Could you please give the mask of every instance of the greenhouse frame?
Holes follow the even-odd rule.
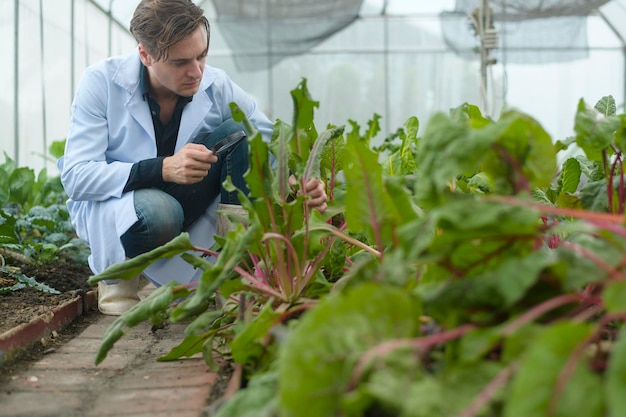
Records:
[[[199,0],[211,23],[211,44],[207,63],[225,70],[232,79],[252,95],[271,118],[289,120],[293,117],[290,92],[304,78],[314,99],[320,102],[315,118],[320,125],[342,125],[351,120],[365,127],[375,114],[382,116],[380,140],[402,126],[408,117],[417,116],[423,126],[435,112],[446,111],[467,102],[479,105],[484,113],[496,119],[504,107],[516,107],[537,119],[556,141],[573,134],[573,116],[580,98],[592,103],[610,94],[623,110],[626,86],[626,0],[524,1],[447,0],[434,2],[407,0],[280,0]],[[5,0],[0,3],[0,35],[6,62],[0,71],[0,123],[5,127],[0,142],[2,151],[21,166],[55,170],[54,161],[48,154],[50,144],[66,136],[72,98],[84,68],[108,56],[126,53],[137,45],[127,29],[137,1],[105,0]]]

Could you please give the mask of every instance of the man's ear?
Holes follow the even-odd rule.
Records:
[[[150,66],[152,63],[152,58],[149,53],[146,47],[141,43],[139,43],[138,47],[139,55],[140,59],[145,66]]]

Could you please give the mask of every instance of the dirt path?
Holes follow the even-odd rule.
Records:
[[[93,417],[97,416],[166,417],[200,417],[209,415],[211,406],[224,390],[230,375],[226,364],[221,372],[212,372],[200,356],[172,362],[156,362],[157,357],[165,354],[182,340],[185,324],[171,324],[154,332],[148,322],[129,330],[128,334],[118,342],[103,363],[96,367],[93,363],[104,333],[115,318],[92,311],[58,334],[38,346],[23,353],[18,360],[2,367],[0,374],[0,410],[3,417]]]

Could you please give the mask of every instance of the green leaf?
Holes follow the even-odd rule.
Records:
[[[307,86],[307,80],[303,78],[297,87],[291,91],[294,107],[293,121],[294,133],[293,153],[299,157],[301,161],[307,160],[309,156],[309,152],[313,143],[317,139],[318,134],[314,124],[314,109],[319,107],[319,102],[312,99]]]
[[[203,312],[197,317],[187,326],[185,330],[185,334],[191,336],[200,336],[207,332],[207,328],[224,313],[220,311],[213,310],[209,310]]]
[[[488,360],[473,364],[452,364],[449,368],[445,369],[439,379],[442,388],[441,417],[457,416],[481,395],[481,391],[495,378],[502,369],[502,364],[495,361],[486,361]],[[504,386],[500,386],[493,394],[495,405],[487,404],[478,411],[477,416],[496,416],[501,414],[500,403],[505,396]],[[415,403],[412,408],[419,406],[418,398],[414,398],[411,402]],[[416,416],[430,417],[425,414],[412,414]]]
[[[614,97],[609,95],[602,98],[598,101],[594,107],[598,111],[606,117],[616,115],[616,108],[617,110],[616,103]]]
[[[461,339],[460,344],[461,361],[471,363],[476,362],[484,358],[488,352],[492,350],[501,340],[500,328],[495,326],[493,327],[489,327],[476,329],[468,333]]]
[[[590,211],[603,212],[608,212],[607,180],[603,179],[596,181],[590,181],[584,185],[580,193],[580,197],[583,208]]]
[[[249,120],[245,114],[238,105],[238,104],[233,102],[229,104],[231,112],[235,121],[243,123],[246,130],[249,138],[255,138],[259,133],[256,128]]]
[[[91,276],[88,280],[88,284],[93,285],[102,280],[115,279],[132,279],[140,274],[146,267],[160,259],[169,258],[178,254],[196,249],[189,239],[189,234],[184,232],[164,245],[156,248],[151,251],[130,259],[118,264],[114,264],[95,276]]]
[[[482,312],[490,317],[496,317],[502,312],[509,311],[513,305],[525,296],[529,290],[538,280],[543,270],[557,259],[548,252],[533,252],[527,256],[509,257],[500,260],[487,270],[474,276],[468,276],[455,280],[450,280],[435,292],[424,294],[425,305],[429,312],[437,317],[445,317],[453,311],[457,311],[460,316]]]
[[[575,119],[576,142],[584,151],[588,159],[595,161],[602,161],[602,151],[607,149],[613,141],[615,131],[619,128],[621,124],[619,118],[615,116],[604,116],[596,109],[587,107],[584,100],[580,99]]]
[[[601,382],[598,376],[593,374],[581,363],[576,363],[571,376],[560,385],[563,390],[557,391],[557,384],[567,362],[573,352],[592,332],[592,327],[584,323],[561,322],[551,326],[534,340],[521,360],[518,372],[513,381],[510,394],[505,407],[504,417],[549,416],[549,410],[553,408],[557,416],[566,417],[576,415],[588,417],[602,417],[602,393],[598,388]]]
[[[614,281],[607,283],[603,291],[603,296],[602,296],[604,305],[608,312],[613,313],[622,313],[626,312],[626,281],[620,280],[622,281]]]
[[[269,145],[263,141],[261,135],[257,135],[248,141],[250,146],[250,167],[244,176],[250,192],[248,198],[255,199],[260,199],[264,201],[267,199],[273,199],[276,193],[280,192],[285,193],[284,190],[274,188],[274,176],[270,161]],[[281,169],[285,169],[284,165],[279,162]],[[283,194],[282,198],[286,198]]]
[[[176,291],[173,289],[179,285],[177,282],[173,281],[166,285],[159,287],[144,299],[116,319],[105,332],[95,360],[96,365],[100,364],[105,358],[114,345],[124,334],[124,327],[131,328],[142,322],[150,320],[154,323],[159,323],[163,321],[167,310],[175,299],[183,298],[189,295],[189,291],[185,289]]]
[[[210,336],[205,334],[201,335],[186,335],[182,341],[165,355],[159,357],[156,361],[162,362],[173,361],[185,357],[190,357],[198,353],[202,352],[204,343]]]
[[[49,148],[49,152],[53,157],[58,159],[59,158],[64,155],[66,140],[66,139],[54,141],[50,144]]]
[[[276,158],[276,168],[274,178],[274,183],[273,188],[278,191],[279,198],[281,203],[286,204],[292,192],[289,182],[290,171],[289,168],[289,143],[293,137],[293,129],[289,126],[280,120],[277,120],[274,126],[274,132],[270,146]],[[265,172],[266,167],[260,164],[256,166],[264,168],[258,172],[263,177],[271,178],[272,176]],[[266,155],[263,151],[262,155]]]
[[[492,180],[494,193],[507,195],[517,193],[521,191],[531,191],[536,188],[545,188],[551,184],[556,170],[556,153],[550,136],[536,120],[525,114],[515,111],[507,111],[495,124],[489,125],[477,132],[477,134],[484,135],[492,141],[491,151],[487,154],[482,166],[483,170]]]
[[[16,168],[11,174],[9,178],[9,201],[18,203],[25,207],[30,207],[34,197],[33,189],[35,182],[35,176],[34,171],[30,168]]]
[[[238,390],[229,401],[218,409],[215,417],[277,417],[277,399],[276,394],[277,376],[277,372],[270,372],[254,376],[249,380],[245,389]]]
[[[560,177],[561,193],[567,193],[572,194],[576,192],[580,183],[581,175],[582,172],[581,165],[578,159],[574,158],[570,158],[564,163]]]
[[[333,140],[342,135],[345,127],[326,129],[315,142],[310,152],[305,171],[302,176],[303,183],[307,183],[311,179],[320,179],[320,164],[325,145],[328,141]]]
[[[14,272],[4,267],[0,267],[0,272],[10,276],[17,281],[13,286],[9,287],[0,288],[0,293],[6,293],[15,291],[20,289],[27,288],[33,288],[45,292],[52,294],[60,294],[61,292],[55,289],[44,283],[40,283],[33,277],[29,277],[19,272]]]
[[[13,216],[0,209],[0,245],[5,244],[16,244],[20,243],[19,235],[16,230],[16,225],[17,219]]]
[[[244,364],[253,364],[255,360],[262,355],[265,350],[264,341],[267,338],[269,330],[276,324],[280,314],[273,310],[271,303],[267,303],[254,319],[253,321],[245,326],[244,330],[238,333],[230,345],[232,352],[233,359],[239,363]]]
[[[350,231],[366,233],[370,241],[376,242],[378,251],[391,239],[394,222],[394,214],[396,210],[390,197],[383,185],[382,169],[378,161],[378,155],[369,149],[364,142],[352,140],[347,143],[348,160],[345,167],[346,180],[348,185],[346,199],[345,214],[348,227]]]
[[[214,264],[204,261],[203,266],[204,270],[196,290],[193,295],[177,306],[171,312],[171,320],[175,322],[183,321],[197,314],[208,302],[214,295],[215,291],[221,286],[224,281],[228,279],[232,270],[238,265],[245,250],[249,246],[252,239],[255,235],[255,229],[259,226],[251,226],[243,232],[243,226],[239,225],[237,231],[231,231],[228,233],[236,233],[237,239],[232,238],[227,240],[218,257]]]
[[[297,415],[301,417],[338,415],[342,398],[357,361],[363,352],[378,344],[392,339],[412,337],[417,334],[419,309],[413,298],[404,290],[375,284],[363,284],[343,294],[337,294],[324,299],[313,309],[306,313],[281,348],[279,364],[279,399],[281,412],[285,415]]]
[[[469,119],[473,127],[478,128],[483,127],[492,123],[490,119],[484,117],[479,107],[475,105],[469,103],[465,103],[455,109],[451,110],[451,116],[456,119],[459,120]]]
[[[416,162],[417,166],[415,192],[418,204],[425,209],[436,206],[445,201],[450,193],[452,183],[460,174],[471,178],[479,169],[480,165],[489,149],[493,138],[486,135],[473,134],[466,119],[458,120],[439,112],[429,120],[422,138],[418,144]]]
[[[626,334],[622,329],[619,334],[615,343],[613,343],[608,366],[606,373],[606,380],[605,389],[607,405],[607,415],[614,416],[619,416],[626,415],[626,397],[623,395],[626,390]]]

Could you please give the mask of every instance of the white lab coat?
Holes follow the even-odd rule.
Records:
[[[125,260],[125,256],[120,238],[137,220],[133,200],[133,192],[123,193],[133,163],[157,156],[154,130],[148,104],[142,97],[139,79],[140,64],[139,53],[135,51],[125,56],[109,58],[87,69],[81,81],[72,105],[72,111],[64,156],[58,162],[62,182],[69,197],[67,204],[77,235],[88,243],[91,249],[89,264],[95,275],[111,265]],[[259,110],[254,100],[237,85],[220,69],[206,66],[199,90],[184,109],[175,150],[177,151],[193,139],[199,131],[210,132],[226,120],[232,118],[229,103],[236,102],[266,139],[272,136],[273,123]],[[161,286],[174,279],[181,284],[196,281],[200,274],[179,257],[161,260],[144,271],[148,278]],[[217,199],[189,229],[191,241],[197,246],[208,248],[214,243]]]

